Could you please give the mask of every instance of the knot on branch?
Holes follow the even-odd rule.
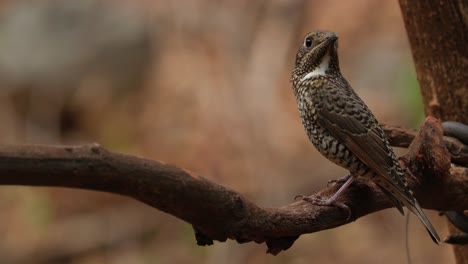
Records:
[[[424,122],[420,131],[410,145],[407,154],[401,158],[407,167],[418,182],[420,184],[414,184],[413,191],[416,193],[423,191],[429,194],[431,191],[435,191],[437,188],[437,183],[442,181],[450,176],[450,172],[451,156],[444,143],[444,131],[440,121],[433,117],[427,117]]]

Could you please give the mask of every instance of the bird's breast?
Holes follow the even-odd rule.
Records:
[[[305,89],[297,89],[298,92],[296,96],[298,108],[303,125],[310,140],[319,152],[328,159],[338,165],[348,169],[358,175],[363,175],[368,172],[368,168],[353,155],[349,149],[330,134],[329,131],[322,127],[318,119],[321,118],[317,112],[322,106],[324,98],[320,98],[320,94],[319,89],[307,89],[307,87],[302,87]]]

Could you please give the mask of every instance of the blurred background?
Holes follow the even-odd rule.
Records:
[[[196,172],[218,183],[238,191],[262,206],[272,207],[290,204],[296,194],[310,194],[325,187],[328,179],[343,177],[347,172],[320,156],[308,140],[301,124],[289,79],[297,49],[306,33],[319,28],[339,33],[339,50],[342,72],[357,92],[367,103],[381,122],[417,128],[422,120],[423,112],[409,46],[397,1],[356,0],[352,1],[324,0],[313,1],[257,0],[210,1],[206,0],[165,1],[161,0],[33,0],[29,1],[1,0],[0,8],[0,144],[76,144],[99,142],[110,150],[139,155],[172,163]],[[301,236],[292,248],[276,256],[266,255],[266,246],[253,243],[240,245],[232,241],[207,247],[197,247],[190,225],[143,204],[124,197],[96,192],[69,189],[2,186],[0,190],[0,263],[312,263],[405,263],[405,219],[394,209],[373,214],[336,229]],[[409,246],[413,263],[453,263],[452,251],[448,245],[435,246],[420,223],[413,216],[410,220]],[[445,221],[434,212],[429,212],[429,216],[442,237],[446,234]]]

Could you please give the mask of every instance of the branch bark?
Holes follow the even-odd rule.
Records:
[[[280,208],[261,208],[238,193],[210,181],[187,170],[160,162],[132,156],[109,152],[97,144],[76,147],[58,146],[0,146],[0,185],[57,186],[102,191],[129,196],[190,223],[194,227],[198,245],[210,245],[215,240],[222,241],[234,239],[241,243],[252,241],[259,243],[266,242],[269,253],[276,254],[283,250],[288,249],[301,234],[310,233],[341,226],[366,215],[392,206],[389,200],[371,183],[358,180],[339,198],[352,209],[352,219],[346,220],[347,214],[338,208],[329,206],[316,206],[304,201],[298,201]],[[468,207],[468,198],[466,194],[468,187],[468,172],[464,170],[454,170],[450,168],[450,155],[444,143],[454,140],[443,136],[443,131],[439,122],[433,118],[428,118],[409,148],[409,152],[402,159],[414,176],[408,180],[422,206],[429,209],[442,210],[460,210]],[[411,131],[386,126],[386,131],[393,143],[400,146],[407,146],[410,138],[416,135]],[[337,186],[330,186],[317,193],[324,196],[330,196],[337,190]],[[459,148],[466,151],[467,147],[460,143]],[[440,194],[435,198],[434,193]]]

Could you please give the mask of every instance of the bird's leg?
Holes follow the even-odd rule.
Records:
[[[347,219],[345,220],[349,220],[351,216],[351,211],[349,207],[343,203],[337,201],[337,199],[344,190],[354,181],[355,177],[355,176],[350,174],[346,181],[338,190],[333,196],[327,199],[325,199],[322,197],[318,195],[319,196],[307,196],[299,195],[295,197],[297,198],[301,198],[306,201],[310,202],[315,205],[328,206],[335,206],[345,210],[348,214]]]
[[[328,187],[332,184],[341,184],[346,182],[351,176],[351,174],[348,174],[338,179],[332,179],[328,181],[327,186]]]

